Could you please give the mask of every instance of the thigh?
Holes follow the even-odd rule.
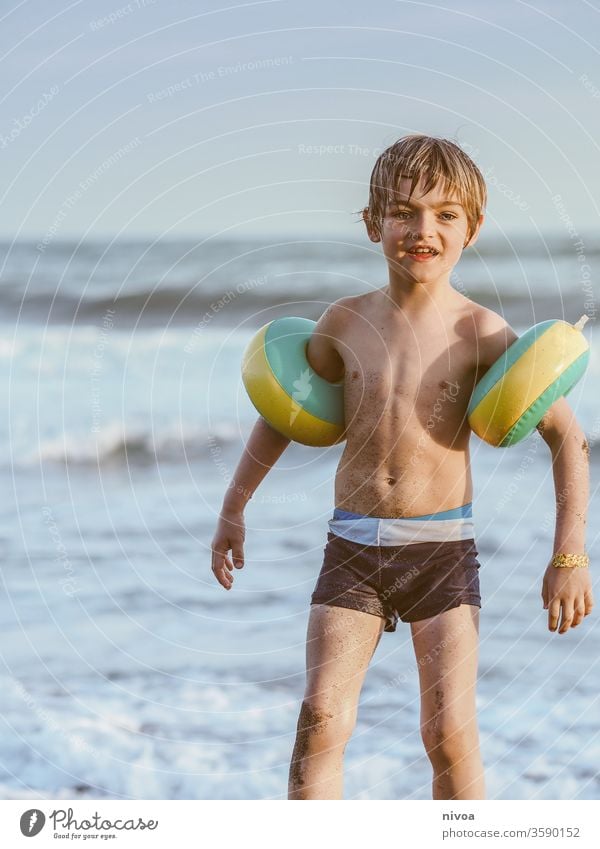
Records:
[[[332,698],[357,701],[368,665],[379,642],[385,621],[382,617],[352,609],[323,604],[312,604],[310,611],[306,648],[306,664],[307,680],[305,698]]]
[[[422,724],[435,718],[437,723],[446,720],[455,726],[458,717],[463,724],[475,715],[475,695],[477,672],[479,637],[479,609],[476,605],[463,604],[430,618],[411,623],[413,643],[419,674],[421,697],[421,718]]]

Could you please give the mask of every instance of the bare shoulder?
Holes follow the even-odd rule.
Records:
[[[351,318],[358,310],[357,297],[347,296],[338,299],[327,306],[318,320],[314,333],[315,336],[323,335],[329,338],[331,344],[335,347],[340,338],[341,334]]]
[[[469,301],[472,320],[475,332],[475,340],[477,347],[477,358],[480,366],[486,370],[494,364],[502,355],[518,338],[518,334],[503,317],[494,311]]]
[[[336,320],[343,324],[347,324],[355,316],[361,313],[363,305],[366,303],[365,299],[369,295],[361,294],[351,296],[345,296],[338,299],[331,305],[335,312]]]
[[[340,351],[340,338],[347,320],[348,308],[344,302],[351,300],[350,298],[341,298],[329,305],[324,311],[318,321],[307,346],[306,353],[308,362],[317,374],[327,380],[334,382],[341,380],[344,374],[344,363]]]

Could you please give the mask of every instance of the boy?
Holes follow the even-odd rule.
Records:
[[[473,536],[467,407],[475,385],[517,336],[500,315],[469,300],[450,285],[450,275],[463,250],[476,242],[484,217],[486,186],[479,169],[459,147],[447,140],[415,134],[398,140],[378,158],[371,177],[369,204],[362,212],[370,240],[381,243],[388,267],[389,285],[357,296],[340,298],[323,313],[307,348],[311,368],[330,382],[345,379],[346,443],[335,478],[335,505],[322,568],[312,597],[307,636],[307,681],[289,774],[289,799],[342,799],[342,756],[355,724],[361,685],[383,630],[394,632],[398,618],[410,623],[420,681],[422,738],[433,769],[433,799],[485,799],[475,703],[480,603],[477,552]],[[554,554],[583,555],[566,562],[585,567],[584,540],[589,487],[586,439],[564,397],[551,407],[537,429],[551,449],[557,508]],[[289,442],[259,417],[227,493],[212,545],[212,569],[219,583],[231,590],[234,566],[243,567],[244,505]],[[563,634],[592,611],[592,592],[588,568],[555,568],[553,557],[543,579],[542,596],[550,630]]]

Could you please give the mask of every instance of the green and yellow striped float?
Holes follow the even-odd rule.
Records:
[[[258,412],[275,430],[295,441],[312,446],[327,446],[343,440],[344,427],[343,381],[332,383],[321,378],[309,365],[306,355],[306,347],[316,325],[313,320],[297,317],[284,317],[272,321],[261,328],[249,343],[243,356],[242,377],[247,393]]]
[[[568,394],[584,373],[589,360],[589,346],[581,331],[589,317],[583,315],[575,325],[559,320],[549,320],[536,324],[511,345],[486,373],[475,388],[468,409],[468,420],[473,431],[483,440],[496,447],[506,447],[514,445],[530,434],[540,422],[548,408],[560,397]]]

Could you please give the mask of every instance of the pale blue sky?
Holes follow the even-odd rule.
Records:
[[[489,194],[487,233],[566,232],[553,196],[561,194],[563,207],[580,233],[597,232],[600,221],[599,177],[600,101],[600,0],[475,2],[435,3],[375,1],[359,3],[279,0],[235,5],[157,0],[54,2],[2,2],[0,150],[2,154],[2,236],[52,237],[116,234],[328,236],[355,238],[361,235],[353,211],[366,203],[369,176],[378,152],[407,132],[423,132],[459,140],[488,176]],[[313,149],[330,145],[321,156]]]

